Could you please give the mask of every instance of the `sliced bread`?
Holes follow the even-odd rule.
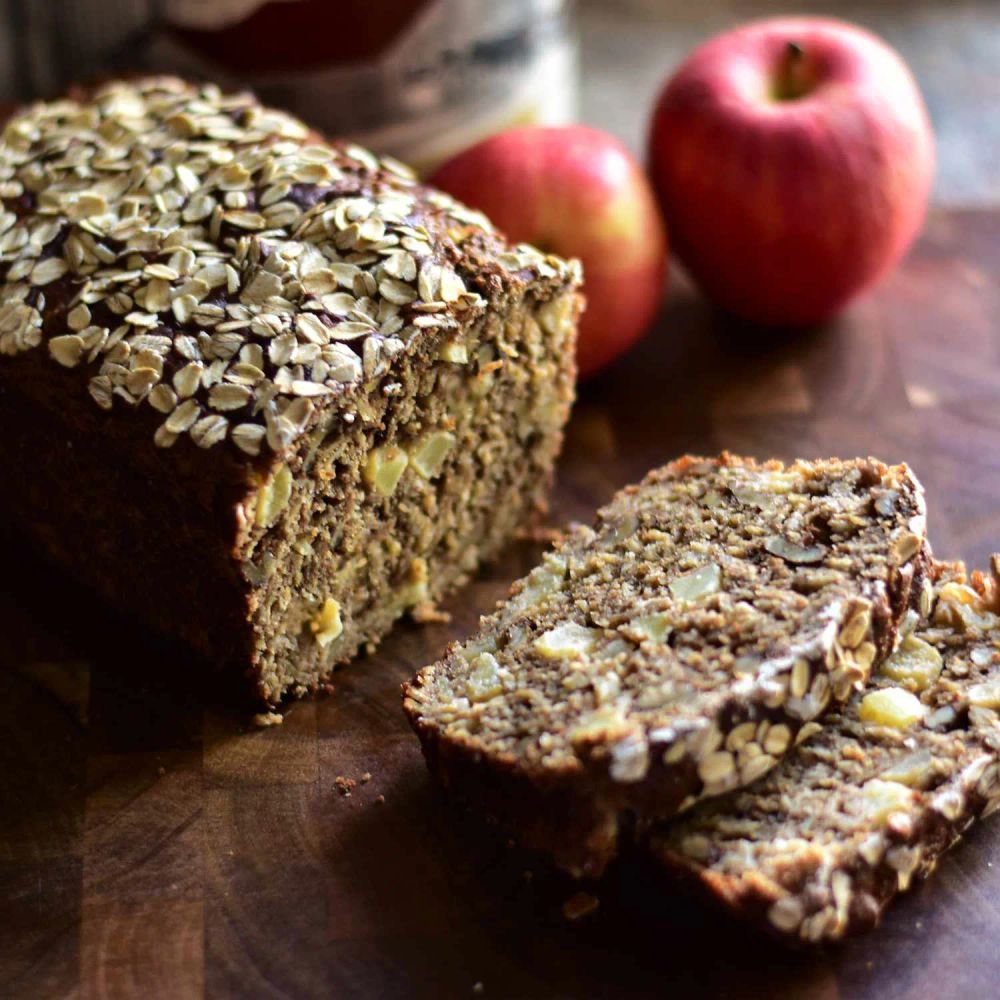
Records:
[[[615,853],[620,824],[666,818],[698,801],[758,780],[793,747],[802,728],[866,681],[873,664],[892,651],[899,623],[910,606],[920,604],[928,560],[922,489],[910,470],[871,459],[762,464],[725,454],[715,459],[683,457],[622,491],[598,514],[593,527],[578,527],[524,579],[472,639],[450,647],[443,660],[422,670],[404,690],[405,709],[420,738],[430,768],[457,799],[495,819],[526,845],[545,850],[573,874],[597,874]],[[770,728],[765,742],[751,736],[763,722]]]

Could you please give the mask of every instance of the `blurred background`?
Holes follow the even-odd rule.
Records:
[[[514,123],[581,120],[612,132],[641,156],[647,112],[662,80],[696,42],[750,18],[788,12],[783,0],[578,0],[252,0],[0,0],[7,30],[0,32],[0,96],[9,101],[52,95],[70,83],[133,69],[165,69],[235,84],[252,84],[267,101],[289,108],[332,134],[350,135],[381,152],[391,152],[425,169],[487,134]],[[799,13],[835,15],[869,27],[898,49],[921,83],[940,143],[934,201],[950,206],[1000,202],[1000,73],[1000,5],[994,0],[859,0],[840,2],[799,1],[794,6]]]

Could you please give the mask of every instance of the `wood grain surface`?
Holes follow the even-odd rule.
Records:
[[[682,895],[640,858],[624,858],[591,892],[601,901],[596,913],[571,923],[561,912],[574,887],[440,802],[400,711],[399,684],[477,620],[539,556],[541,545],[522,542],[449,604],[451,625],[401,626],[376,654],[341,672],[329,698],[293,705],[282,725],[256,731],[183,649],[147,635],[48,569],[8,531],[0,587],[0,656],[5,682],[0,721],[0,994],[12,997],[635,997],[995,997],[1000,961],[1000,822],[985,823],[948,857],[935,877],[899,902],[876,934],[819,953],[789,953]],[[937,214],[903,269],[831,328],[783,342],[715,316],[677,277],[661,324],[631,356],[583,390],[571,427],[551,520],[585,518],[618,487],[682,452],[730,450],[779,457],[870,454],[911,463],[927,488],[934,551],[984,564],[1000,533],[1000,212]],[[338,777],[358,782],[348,796],[337,790]]]

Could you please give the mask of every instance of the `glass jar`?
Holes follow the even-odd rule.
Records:
[[[266,103],[288,108],[328,135],[345,136],[425,170],[481,137],[516,123],[560,124],[572,120],[576,112],[576,50],[572,20],[572,0],[155,0],[67,0],[42,4],[21,0],[8,6],[10,25],[0,46],[7,46],[0,82],[5,100],[54,95],[72,83],[131,72],[167,72],[216,81],[227,87],[251,86]]]

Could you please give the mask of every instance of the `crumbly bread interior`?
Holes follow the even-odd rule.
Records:
[[[543,504],[573,392],[572,373],[563,356],[571,347],[578,302],[570,292],[545,302],[519,298],[490,313],[472,328],[452,333],[430,345],[433,355],[403,359],[393,395],[361,396],[353,425],[318,428],[295,461],[274,470],[249,500],[245,512],[249,535],[243,558],[243,574],[255,589],[251,601],[260,692],[272,702],[290,688],[296,694],[317,684],[335,664],[349,660],[361,646],[376,644],[397,617],[415,609],[418,615],[498,549],[532,508]]]
[[[826,718],[824,727],[773,772],[752,787],[700,807],[657,832],[651,840],[653,851],[670,865],[693,873],[705,888],[735,910],[757,918],[778,933],[813,943],[872,926],[888,899],[909,886],[913,877],[929,873],[942,853],[978,813],[987,814],[1000,806],[1000,631],[995,571],[989,582],[976,574],[970,587],[961,566],[940,566],[931,620],[905,637],[896,652],[877,669],[869,687]]]

